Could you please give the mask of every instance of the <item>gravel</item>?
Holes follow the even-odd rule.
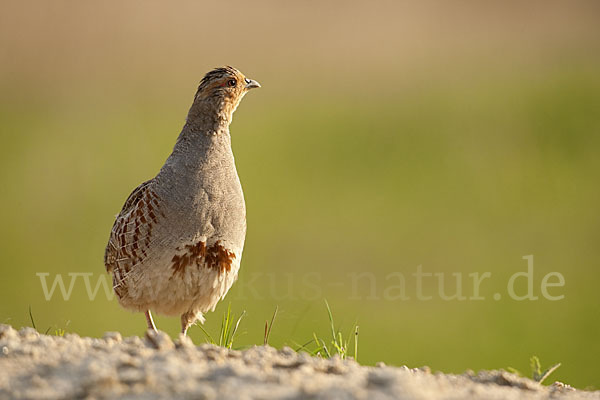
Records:
[[[600,392],[579,391],[558,382],[550,386],[543,386],[533,381],[502,371],[467,372],[461,375],[433,373],[427,368],[390,367],[380,362],[376,367],[364,367],[351,360],[317,358],[285,348],[278,350],[268,346],[255,347],[242,351],[230,350],[207,344],[196,346],[186,336],[173,341],[163,332],[148,332],[144,338],[136,337],[122,338],[118,332],[108,332],[101,338],[80,337],[75,334],[67,334],[63,337],[43,335],[31,328],[23,328],[18,331],[7,325],[0,325],[0,399],[161,399],[168,398],[211,399],[366,399],[370,400],[387,399],[600,399]]]

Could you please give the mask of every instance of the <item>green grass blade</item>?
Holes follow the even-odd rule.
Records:
[[[325,302],[327,309],[329,317],[330,322],[330,326],[331,330],[332,338],[335,342],[336,338],[336,336],[334,322],[331,310],[327,300],[325,300]]]
[[[231,331],[230,335],[228,335],[228,340],[227,345],[226,347],[230,349],[232,348],[234,339],[239,326],[242,319],[245,315],[246,313],[245,309],[241,314],[239,318],[237,319],[236,323]]]
[[[296,347],[295,351],[298,352],[302,350],[306,351],[307,353],[311,353],[310,349],[307,348],[307,346],[314,342],[314,339],[311,339],[311,340],[307,342],[303,345],[300,345],[296,342],[294,342],[294,343]]]
[[[34,328],[37,332],[37,328],[35,323],[34,320],[32,313],[31,305],[29,305],[29,314],[33,329]]]
[[[357,324],[355,328],[354,341],[354,358],[358,363],[358,345],[359,331],[359,327]]]
[[[206,337],[210,344],[211,344],[215,345],[216,343],[212,337],[201,324],[198,324],[198,326],[202,331]]]
[[[539,359],[537,356],[532,356],[530,359],[530,365],[532,373],[533,380],[534,380],[539,382],[539,380],[541,376],[541,367]]]
[[[545,370],[540,376],[539,382],[540,384],[550,375],[557,369],[561,366],[561,363],[557,363]]]
[[[272,317],[270,324],[269,325],[267,321],[266,323],[265,330],[264,345],[268,345],[268,341],[272,327],[278,311],[278,306],[276,306],[275,310]]]

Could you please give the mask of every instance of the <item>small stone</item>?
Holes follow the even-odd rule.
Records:
[[[284,355],[288,356],[292,356],[297,354],[293,349],[288,346],[284,346],[279,352]]]
[[[107,341],[111,340],[116,342],[119,343],[122,341],[122,337],[120,333],[118,332],[107,332],[103,335],[103,339]]]
[[[381,362],[377,362],[375,366],[378,368],[385,368],[386,366],[386,364],[385,363],[380,361]]]
[[[145,371],[140,369],[128,368],[129,369],[124,369],[119,372],[119,376],[121,381],[129,385],[140,382],[145,382],[147,378]]]
[[[382,370],[374,369],[368,372],[367,379],[367,388],[377,388],[386,387],[391,385],[395,377],[393,372],[389,370]]]
[[[305,364],[309,364],[312,363],[313,359],[309,354],[305,352],[301,352],[298,356],[298,362]]]
[[[558,381],[555,381],[551,386],[551,387],[553,390],[564,391],[574,391],[575,389],[571,386]]]
[[[175,344],[176,348],[194,348],[194,344],[190,337],[181,333],[180,333],[179,337]]]
[[[82,340],[82,339],[78,334],[74,333],[68,333],[61,337],[73,343],[81,342]]]
[[[124,343],[128,345],[134,347],[132,348],[137,348],[143,345],[143,343],[139,336],[131,336],[124,339]]]
[[[20,337],[24,339],[34,339],[39,337],[39,334],[34,328],[30,327],[23,327],[18,332]]]
[[[16,332],[12,327],[12,326],[4,324],[0,324],[0,339],[2,339],[8,337],[12,337],[16,336]]]
[[[173,342],[170,338],[165,332],[159,331],[155,331],[151,329],[148,329],[145,336],[150,345],[155,348],[161,350],[172,349],[176,347]]]
[[[227,354],[227,355],[229,358],[238,359],[242,357],[242,353],[240,351],[236,350],[229,350],[229,351]]]

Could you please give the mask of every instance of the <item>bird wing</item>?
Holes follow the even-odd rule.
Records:
[[[157,220],[159,200],[152,188],[153,180],[148,180],[137,187],[127,199],[121,211],[115,220],[105,252],[104,261],[106,270],[113,273],[113,279],[115,287],[119,285],[128,272],[147,258],[152,240],[152,230]]]

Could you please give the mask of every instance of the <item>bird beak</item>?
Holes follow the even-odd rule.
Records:
[[[246,89],[258,88],[262,86],[256,81],[251,79],[246,78],[245,80],[246,84]]]

